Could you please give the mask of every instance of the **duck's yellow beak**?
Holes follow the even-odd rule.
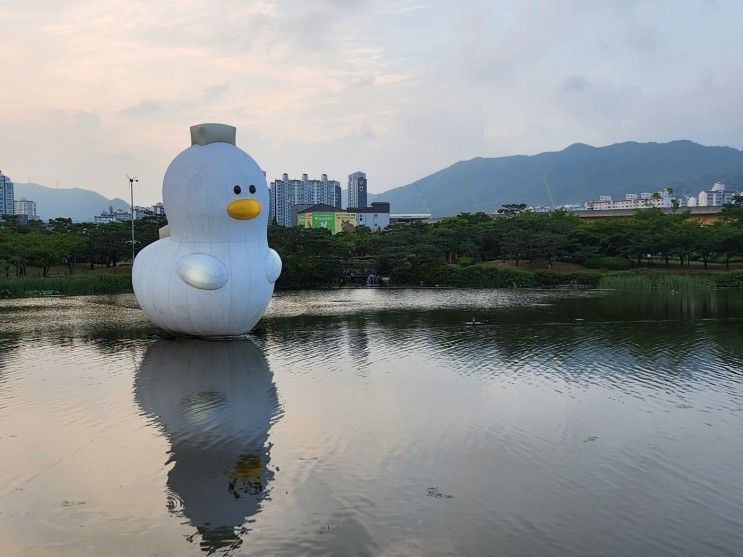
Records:
[[[230,217],[240,220],[249,220],[258,216],[261,212],[261,206],[259,202],[253,199],[238,199],[229,203],[227,207],[227,212]]]

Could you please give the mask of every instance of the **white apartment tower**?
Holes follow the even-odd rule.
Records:
[[[15,213],[14,200],[14,185],[12,181],[0,171],[0,215],[12,215]]]
[[[367,191],[367,178],[365,172],[358,171],[348,175],[348,207],[353,208],[364,208],[368,206]]]
[[[24,199],[26,198],[22,198],[18,200],[15,200],[14,204],[15,214],[20,215],[26,215],[29,220],[33,220],[37,218],[37,205],[35,201]]]
[[[292,207],[299,205],[311,205],[321,203],[341,209],[341,192],[340,183],[335,180],[329,180],[327,174],[322,174],[320,179],[309,179],[307,174],[303,174],[301,179],[289,179],[288,174],[284,173],[281,178],[276,179],[270,183],[270,220],[282,226],[295,226],[297,222],[292,222]]]

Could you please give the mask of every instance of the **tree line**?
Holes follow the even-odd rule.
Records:
[[[69,218],[58,218],[45,222],[33,220],[23,225],[16,216],[5,216],[0,227],[0,272],[6,277],[13,275],[20,277],[28,276],[28,270],[33,267],[40,270],[41,276],[46,277],[53,266],[64,266],[70,274],[97,266],[116,267],[121,261],[131,261],[131,222],[95,223],[74,223]],[[135,249],[139,249],[158,239],[158,229],[167,223],[164,217],[152,215],[135,220]]]
[[[577,263],[589,268],[616,270],[627,269],[659,260],[663,265],[689,267],[694,261],[706,269],[711,262],[722,263],[727,270],[737,258],[743,258],[743,201],[723,208],[721,220],[704,227],[682,210],[667,215],[658,209],[639,209],[633,217],[586,221],[566,211],[540,213],[527,210],[525,205],[507,204],[495,218],[483,213],[463,214],[432,224],[416,223],[391,227],[381,232],[373,232],[364,226],[332,236],[325,230],[271,226],[269,230],[270,243],[282,256],[284,267],[281,284],[290,287],[337,283],[348,268],[390,277],[391,283],[399,285],[415,285],[435,282],[454,267],[478,267],[478,263],[498,260],[514,262],[517,267],[529,269],[529,263],[536,261]]]
[[[323,229],[290,228],[273,225],[269,226],[269,243],[282,257],[285,268],[277,286],[286,288],[332,286],[370,273],[390,277],[391,284],[404,285],[429,284],[453,268],[476,267],[478,263],[511,260],[517,267],[527,268],[532,261],[569,262],[597,269],[622,269],[646,264],[648,259],[670,266],[688,266],[694,262],[705,269],[712,261],[728,267],[743,256],[743,201],[724,207],[719,221],[704,227],[680,210],[668,215],[657,209],[639,209],[633,217],[585,221],[566,211],[543,213],[528,211],[524,205],[505,205],[495,218],[483,213],[462,214],[431,224],[417,223],[393,226],[381,232],[374,232],[363,226],[333,235]],[[44,277],[52,267],[62,266],[70,275],[96,266],[113,267],[131,259],[130,222],[74,223],[69,219],[55,219],[45,223],[36,220],[22,225],[16,218],[6,217],[0,228],[0,264],[5,275],[27,276],[29,268],[37,268]],[[166,223],[166,218],[152,215],[135,221],[136,251],[157,239],[159,228]]]

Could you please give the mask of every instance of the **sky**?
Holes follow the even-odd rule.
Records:
[[[0,0],[2,83],[0,87],[0,169],[15,181],[93,189],[108,197],[129,198],[126,173],[140,177],[135,204],[160,201],[163,173],[174,156],[190,145],[189,125],[218,121],[237,126],[237,142],[272,178],[282,174],[318,176],[324,172],[344,185],[351,171],[367,171],[370,191],[378,192],[409,183],[465,158],[557,151],[575,142],[602,146],[620,141],[664,141],[687,138],[705,144],[743,148],[743,88],[743,2],[736,0],[273,0],[242,1]]]

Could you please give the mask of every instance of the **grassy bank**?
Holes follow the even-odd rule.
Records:
[[[655,271],[617,271],[605,273],[594,271],[580,271],[558,272],[551,270],[541,270],[531,271],[500,267],[488,267],[475,265],[467,266],[450,265],[425,268],[412,269],[408,272],[392,274],[390,284],[394,286],[435,286],[485,288],[541,288],[574,287],[604,288],[625,291],[675,291],[711,289],[721,287],[743,288],[743,270],[711,273],[689,273],[677,272],[663,273]]]
[[[717,288],[717,277],[709,274],[689,274],[671,273],[667,274],[634,272],[612,273],[602,278],[599,283],[599,287],[624,291],[644,292],[649,291],[681,291],[711,289]]]
[[[61,295],[82,295],[127,292],[132,290],[131,277],[127,274],[112,275],[108,274],[86,274],[84,275],[71,275],[55,278],[51,277],[45,278],[7,278],[0,279],[0,298],[16,298]]]
[[[721,288],[743,288],[743,269],[724,273],[664,273],[641,271],[623,271],[604,273],[587,271],[559,272],[548,270],[530,271],[491,267],[450,265],[416,269],[403,273],[395,273],[390,278],[390,285],[398,287],[432,286],[470,288],[549,288],[572,287],[602,288],[636,292],[657,291],[683,291]],[[14,278],[0,279],[0,298],[17,298],[62,295],[83,295],[128,292],[132,292],[131,277],[126,274],[87,274],[66,276],[55,278]],[[304,289],[338,287],[337,280],[330,284],[322,282],[306,282],[301,285]]]

